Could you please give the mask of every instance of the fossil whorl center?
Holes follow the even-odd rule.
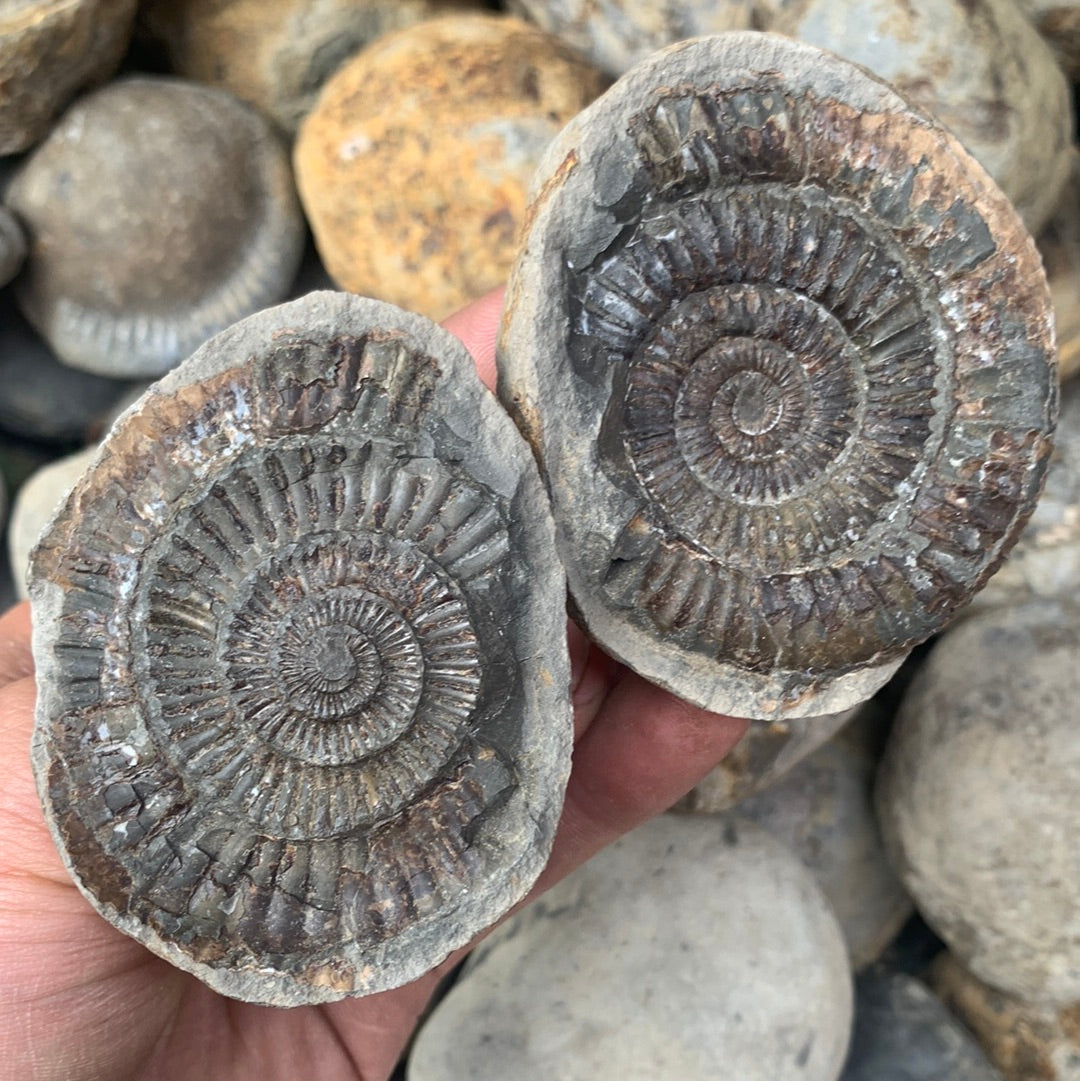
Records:
[[[500,345],[500,394],[534,445],[548,479],[571,590],[589,632],[643,674],[710,709],[765,718],[837,712],[874,692],[915,644],[938,630],[994,570],[1033,507],[1045,470],[1056,399],[1050,303],[1038,256],[1016,213],[955,139],[866,72],[814,48],[770,35],[738,33],[679,44],[638,66],[566,128],[541,165],[528,235],[510,285]]]
[[[35,551],[32,576],[40,703],[33,756],[50,826],[76,881],[103,915],[177,965],[234,997],[280,1005],[323,1001],[396,986],[421,974],[497,917],[524,893],[547,857],[568,771],[570,735],[562,577],[541,482],[524,442],[481,385],[457,340],[417,316],[341,294],[317,294],[244,321],[211,341],[121,420]]]

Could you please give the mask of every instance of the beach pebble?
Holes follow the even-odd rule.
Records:
[[[151,76],[120,79],[76,102],[17,171],[7,188],[6,201],[27,228],[30,254],[14,288],[22,310],[64,363],[105,376],[124,378],[161,375],[221,328],[284,297],[293,280],[302,254],[304,226],[284,147],[262,116],[227,93],[178,79]]]
[[[885,856],[871,796],[877,761],[875,745],[880,746],[884,719],[872,706],[862,709],[861,716],[793,768],[781,781],[739,803],[738,814],[758,823],[797,854],[810,869],[833,908],[846,939],[853,968],[859,969],[877,959],[913,912],[913,904]]]
[[[82,443],[109,409],[128,389],[129,383],[78,370],[59,362],[42,339],[12,304],[0,302],[0,429],[23,438],[55,443]]]
[[[882,764],[877,791],[879,816],[893,863],[924,917],[966,966],[990,985],[1030,1002],[1061,1006],[1080,1000],[1080,843],[1080,729],[1075,720],[1080,695],[1080,605],[1064,599],[984,612],[961,623],[940,639],[904,697]]]
[[[16,274],[22,265],[26,251],[25,238],[17,220],[7,210],[0,206],[0,286],[7,284]]]
[[[451,10],[478,6],[477,0],[229,0],[150,0],[139,13],[151,35],[163,43],[174,72],[182,76],[227,90],[258,108],[287,134],[294,134],[299,122],[311,108],[325,80],[349,57],[380,35]]]
[[[0,156],[27,149],[46,135],[55,115],[79,90],[108,78],[120,63],[130,38],[138,0],[6,0],[0,9]]]
[[[420,1032],[409,1063],[408,1081],[502,1081],[627,1081],[667,1079],[713,1081],[719,1076],[746,1081],[835,1081],[843,1061],[851,1019],[851,984],[842,937],[827,903],[800,861],[758,827],[733,819],[663,815],[622,838],[514,918],[478,947],[472,967],[439,1005]]]
[[[849,1056],[840,1081],[1002,1081],[973,1038],[921,982],[907,975],[873,968],[860,975],[856,983],[855,1019]]]
[[[438,320],[504,282],[516,252],[528,186],[541,152],[562,126],[605,87],[606,79],[554,38],[519,20],[491,15],[459,15],[425,22],[379,38],[337,70],[301,127],[293,156],[298,186],[322,258],[332,277],[346,290],[387,300]]]
[[[1080,1002],[1060,1009],[1027,1005],[982,983],[946,952],[936,960],[931,973],[932,985],[947,1005],[975,1035],[988,1056],[1006,1081],[1080,1081]]]

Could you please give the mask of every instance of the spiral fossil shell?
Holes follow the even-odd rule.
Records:
[[[956,140],[866,72],[812,47],[771,35],[738,33],[677,44],[637,67],[567,127],[540,167],[529,230],[511,280],[500,343],[500,394],[532,442],[548,479],[571,591],[586,627],[606,647],[650,678],[710,709],[763,718],[836,713],[874,692],[915,644],[932,634],[989,576],[1030,512],[1044,475],[1056,398],[1051,311],[1037,252],[1013,209]]]
[[[217,336],[123,416],[35,550],[31,571],[40,705],[32,754],[53,835],[78,883],[101,914],[169,960],[232,997],[272,1004],[319,1002],[396,986],[422,974],[520,898],[546,860],[569,767],[570,726],[563,584],[545,494],[526,445],[481,385],[460,343],[419,317],[349,295],[323,293],[259,314]]]

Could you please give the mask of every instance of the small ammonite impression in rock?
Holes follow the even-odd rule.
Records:
[[[765,719],[839,712],[876,691],[915,644],[937,631],[997,567],[1034,505],[1045,471],[1056,404],[1052,311],[1038,255],[1017,214],[959,142],[869,73],[810,46],[766,34],[734,33],[677,44],[642,63],[568,125],[539,167],[528,233],[510,282],[500,344],[500,395],[530,439],[546,473],[571,591],[585,626],[607,649],[652,680],[709,709]]]
[[[122,417],[34,550],[31,577],[39,703],[32,757],[50,828],[76,882],[101,914],[165,958],[233,998],[278,1005],[321,1002],[396,986],[420,976],[520,899],[547,858],[569,770],[571,731],[565,634],[565,586],[545,491],[528,446],[477,376],[458,340],[417,315],[344,294],[318,293],[249,318],[212,339]]]

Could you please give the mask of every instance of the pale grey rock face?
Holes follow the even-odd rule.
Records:
[[[989,608],[1021,604],[1036,597],[1050,600],[1077,594],[1080,589],[1080,382],[1073,380],[1063,384],[1058,424],[1044,490],[1030,520],[1010,554],[983,590],[976,594],[965,613],[971,615]]]
[[[31,554],[31,579],[38,700],[32,758],[47,820],[72,878],[104,918],[225,995],[274,1006],[318,1003],[397,987],[423,974],[518,902],[547,860],[569,772],[572,731],[565,626],[565,580],[554,550],[553,524],[533,457],[456,337],[419,316],[343,293],[316,293],[243,320],[214,338],[121,416]]]
[[[840,1081],[1002,1081],[1000,1077],[972,1037],[923,984],[908,975],[870,969],[856,980],[855,1019],[849,1056]]]
[[[551,1081],[716,1080],[718,1063],[723,1063],[723,1076],[746,1081],[835,1081],[845,1054],[851,1017],[851,985],[842,938],[828,905],[799,861],[759,828],[736,819],[662,815],[615,843],[502,927],[478,947],[470,968],[421,1029],[408,1065],[408,1081]]]
[[[299,264],[304,240],[304,225],[285,149],[262,116],[227,93],[178,79],[146,76],[118,80],[74,103],[19,168],[7,188],[6,200],[27,229],[30,252],[15,289],[22,309],[62,362],[116,379],[158,376],[174,366],[217,331],[286,296]]]
[[[879,815],[893,863],[924,917],[961,961],[987,983],[1030,1002],[1061,1005],[1080,1000],[1080,845],[1076,844],[1080,814],[1080,731],[1075,718],[1080,694],[1080,606],[1064,602],[1036,601],[1021,608],[988,611],[960,624],[938,642],[904,698],[882,765],[877,794]]]
[[[873,750],[883,719],[873,708],[865,708],[863,714],[767,789],[739,803],[737,813],[761,825],[805,862],[832,906],[843,931],[853,968],[858,969],[877,959],[913,912],[913,904],[886,858],[871,797],[877,760]]]
[[[1018,209],[1031,232],[1037,232],[1051,215],[1068,176],[1072,126],[1072,107],[1068,83],[1048,45],[1011,0],[904,0],[797,0],[777,19],[774,30],[827,49],[868,68],[947,126],[987,170]]]
[[[549,148],[536,178],[528,232],[510,280],[498,351],[500,396],[534,447],[552,493],[559,543],[576,609],[591,636],[646,678],[716,712],[772,720],[840,712],[866,699],[892,675],[913,646],[938,632],[986,579],[1020,532],[1042,485],[1057,395],[1049,295],[1037,251],[1015,210],[953,136],[869,73],[818,49],[771,34],[731,33],[672,46],[639,65],[571,122]]]
[[[31,550],[46,526],[76,482],[87,469],[97,453],[97,447],[89,447],[44,466],[36,471],[21,485],[14,501],[7,536],[8,552],[16,594],[19,599],[28,599],[27,575]]]
[[[797,718],[750,726],[735,747],[673,809],[679,811],[710,814],[727,811],[755,793],[769,789],[806,757],[831,738],[855,717],[860,706],[843,712],[819,717]]]

